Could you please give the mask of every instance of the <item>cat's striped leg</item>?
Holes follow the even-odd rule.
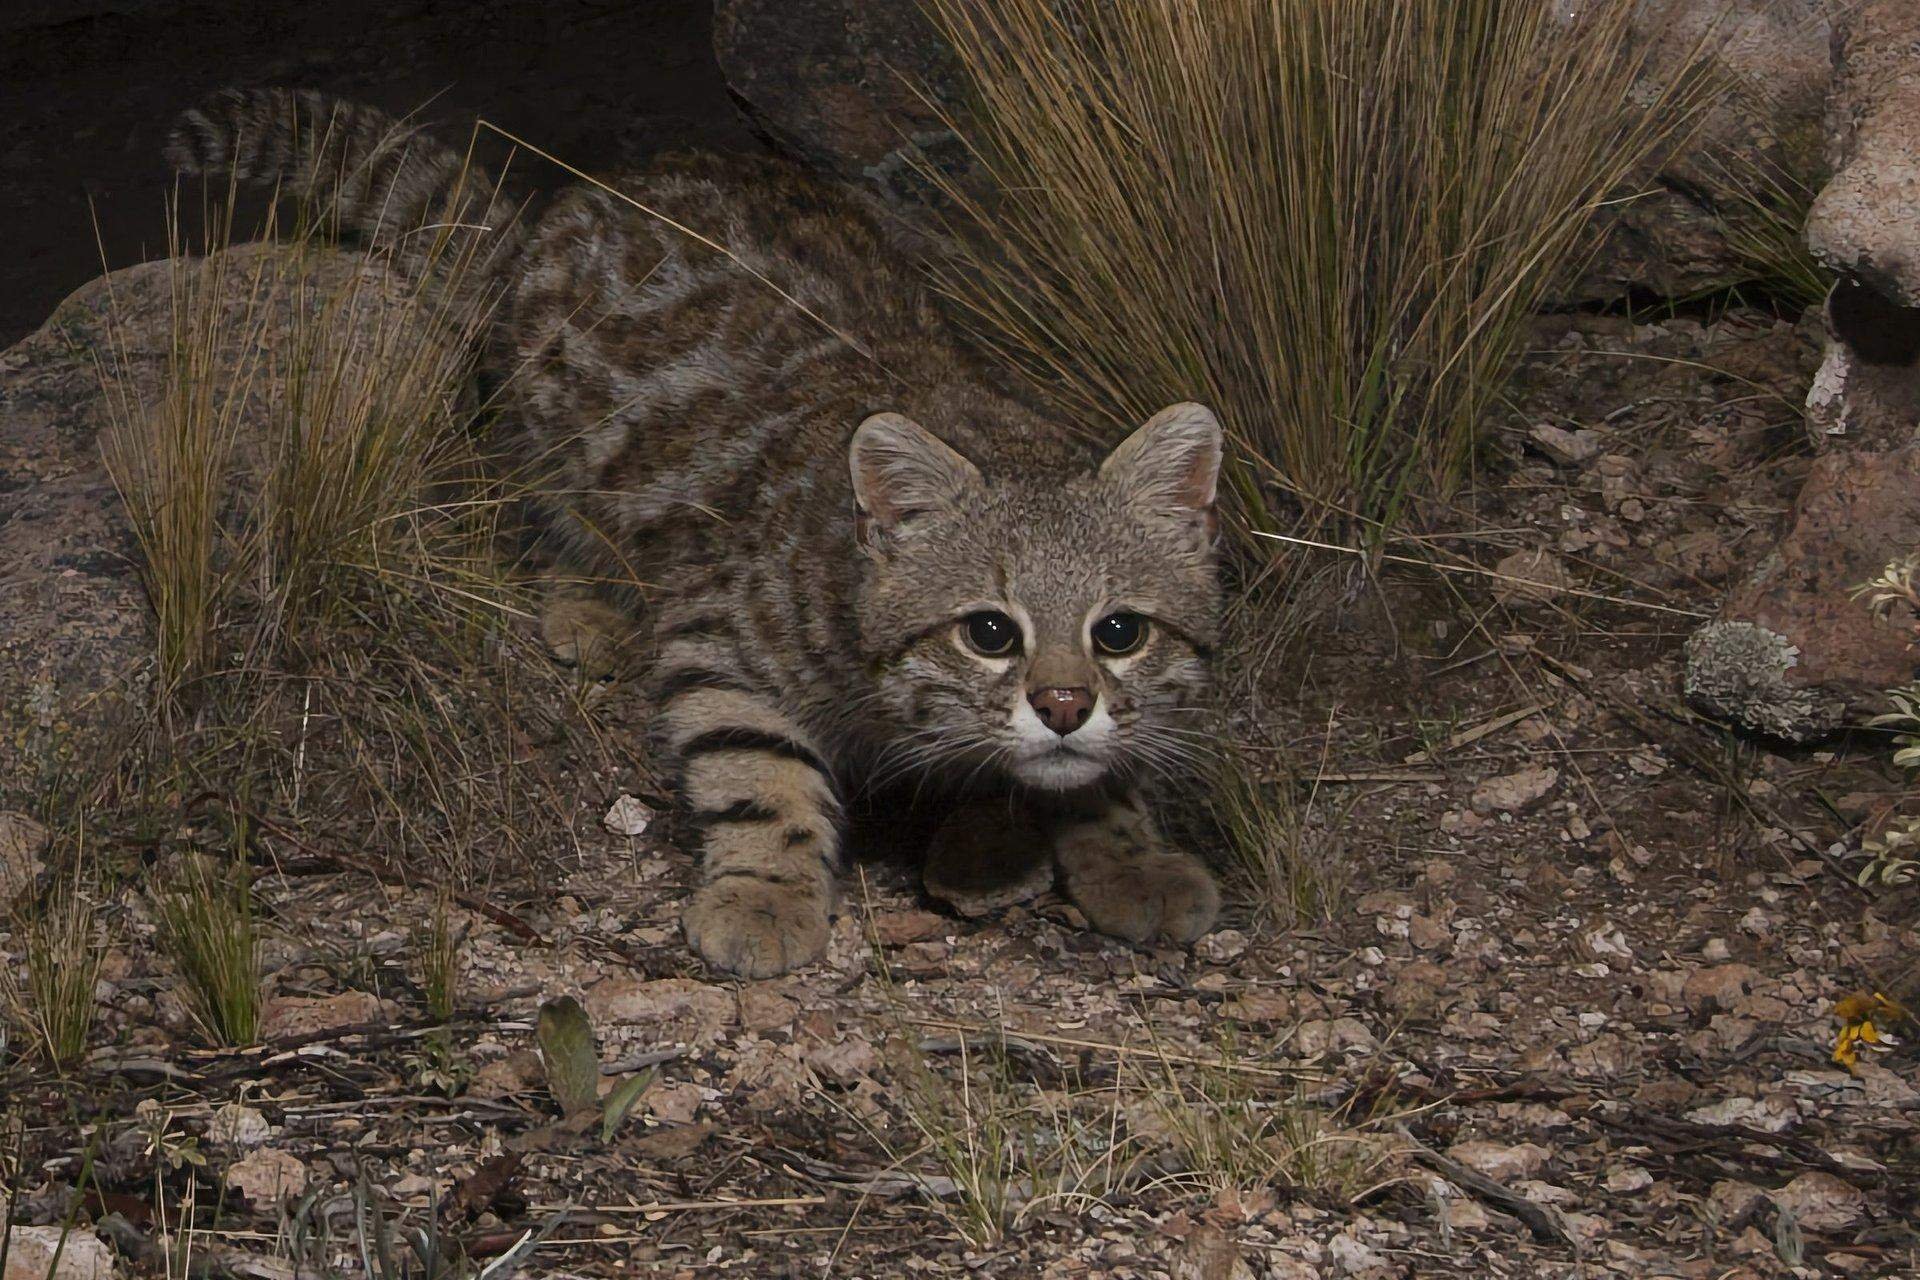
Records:
[[[810,735],[737,676],[670,643],[658,677],[665,744],[680,763],[680,793],[700,833],[701,883],[682,916],[689,944],[712,964],[751,978],[773,976],[817,959],[825,949],[840,853],[840,810],[831,770]]]
[[[1097,930],[1137,942],[1164,939],[1184,944],[1195,940],[1211,929],[1220,908],[1220,893],[1209,870],[1196,857],[1163,838],[1143,800],[1131,790],[1049,798],[1040,808],[1043,825],[1050,839],[1063,890]]]

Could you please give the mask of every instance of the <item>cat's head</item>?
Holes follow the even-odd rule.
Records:
[[[992,771],[1032,787],[1065,791],[1144,772],[1168,772],[1200,762],[1203,744],[1202,708],[1222,600],[1215,566],[1215,497],[1223,443],[1215,415],[1200,405],[1182,402],[1152,417],[1092,470],[1020,469],[987,474],[926,429],[898,414],[880,413],[862,423],[849,447],[860,544],[868,558],[858,624],[878,688],[864,714],[885,725],[889,741],[881,772],[934,772],[957,778]]]

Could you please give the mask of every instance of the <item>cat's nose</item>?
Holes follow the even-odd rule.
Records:
[[[1065,736],[1080,728],[1091,716],[1094,700],[1091,690],[1085,687],[1045,687],[1030,691],[1028,701],[1044,725],[1057,734]]]

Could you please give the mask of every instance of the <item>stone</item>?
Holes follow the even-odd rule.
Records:
[[[1914,163],[1920,147],[1920,10],[1910,0],[1859,0],[1836,11],[1834,86],[1829,116],[1829,147],[1835,161],[1833,177],[1814,200],[1805,229],[1810,249],[1828,266],[1883,293],[1906,307],[1920,307],[1920,167]]]
[[[1503,604],[1536,603],[1550,601],[1565,593],[1574,583],[1564,563],[1550,551],[1538,548],[1513,552],[1494,564],[1491,590],[1495,599]]]
[[[102,459],[100,437],[113,422],[99,364],[108,362],[117,396],[139,406],[160,403],[167,378],[176,289],[191,272],[214,272],[229,314],[246,306],[250,282],[260,269],[280,269],[285,249],[264,244],[239,246],[207,259],[150,262],[120,270],[84,286],[62,302],[42,327],[0,355],[0,590],[0,804],[19,807],[60,778],[99,778],[126,750],[150,707],[154,652],[150,610],[139,578],[140,552],[122,502]],[[314,251],[300,261],[313,289],[277,290],[254,322],[271,328],[300,295],[317,308],[352,291],[353,305],[334,308],[343,325],[366,325],[368,309],[406,306],[403,293],[361,252]],[[264,462],[269,378],[257,378],[236,430],[236,465],[257,470]],[[254,350],[237,327],[220,360],[229,368]]]
[[[1864,1193],[1836,1175],[1821,1171],[1802,1173],[1770,1196],[1776,1204],[1792,1213],[1803,1230],[1814,1232],[1836,1232],[1844,1230],[1859,1221],[1865,1215],[1867,1199]]]
[[[648,829],[656,816],[654,810],[636,797],[623,793],[616,798],[603,817],[603,825],[613,834],[631,838],[643,835]]]
[[[1681,1001],[1694,1013],[1708,1013],[1733,1010],[1743,998],[1750,994],[1759,979],[1759,974],[1750,966],[1738,962],[1694,970],[1688,974],[1681,989]]]
[[[274,1148],[263,1147],[248,1154],[228,1167],[223,1175],[226,1186],[242,1195],[256,1208],[274,1207],[302,1193],[309,1184],[309,1171],[301,1161],[287,1152]]]
[[[43,857],[50,843],[50,833],[40,823],[20,813],[0,812],[0,914],[5,914],[35,890],[44,871]]]
[[[1636,9],[1632,34],[1649,51],[1641,92],[1652,93],[1689,63],[1728,86],[1713,95],[1701,117],[1680,129],[1680,145],[1666,147],[1624,185],[1634,198],[1616,203],[1602,218],[1599,251],[1567,290],[1568,301],[1617,300],[1636,290],[1668,298],[1687,297],[1737,284],[1751,277],[1752,267],[1726,214],[1739,206],[1739,187],[1769,178],[1816,187],[1825,166],[1821,152],[1821,117],[1833,75],[1828,12],[1823,0],[1651,0]],[[1576,13],[1591,6],[1576,0],[1567,8]]]
[[[105,1243],[84,1228],[64,1229],[60,1226],[14,1226],[8,1233],[6,1267],[0,1280],[112,1280],[118,1274],[112,1251]]]
[[[729,989],[687,978],[647,980],[618,976],[608,978],[585,991],[582,1003],[598,1028],[637,1024],[647,1028],[650,1039],[666,1042],[708,1043],[737,1018],[736,999]]]
[[[1474,812],[1484,817],[1496,812],[1525,812],[1536,806],[1550,794],[1560,778],[1558,770],[1551,766],[1540,765],[1527,767],[1512,773],[1487,779],[1476,787],[1469,801]]]
[[[277,997],[269,1001],[262,1013],[259,1035],[266,1042],[335,1032],[351,1027],[388,1024],[399,1020],[403,1016],[398,1006],[366,992],[350,991],[327,997]]]
[[[1506,1182],[1533,1177],[1543,1169],[1551,1155],[1544,1147],[1528,1142],[1510,1145],[1489,1141],[1474,1140],[1457,1143],[1446,1152],[1449,1157],[1496,1181]]]
[[[217,1109],[207,1125],[206,1136],[208,1144],[215,1149],[230,1152],[242,1152],[261,1146],[272,1136],[272,1127],[261,1112],[254,1108],[237,1102],[230,1102]]]
[[[1688,637],[1683,690],[1694,706],[1746,729],[1798,744],[1820,740],[1849,722],[1882,709],[1884,691],[1914,678],[1915,657],[1907,630],[1881,621],[1852,592],[1895,558],[1920,545],[1920,445],[1908,445],[1888,453],[1834,451],[1817,459],[1793,508],[1785,536],[1724,602],[1717,620]]]
[[[943,163],[960,165],[964,152],[940,115],[960,107],[960,83],[955,59],[917,4],[871,4],[856,0],[717,0],[714,9],[714,50],[727,84],[758,130],[780,149],[845,178],[867,179],[891,194],[910,194],[916,186],[910,158],[915,149],[939,155]]]

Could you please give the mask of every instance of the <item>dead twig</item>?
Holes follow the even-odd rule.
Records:
[[[1407,1143],[1414,1158],[1458,1186],[1524,1223],[1538,1241],[1574,1248],[1576,1244],[1561,1215],[1549,1206],[1539,1204],[1421,1143],[1404,1125],[1396,1126],[1397,1134]]]

